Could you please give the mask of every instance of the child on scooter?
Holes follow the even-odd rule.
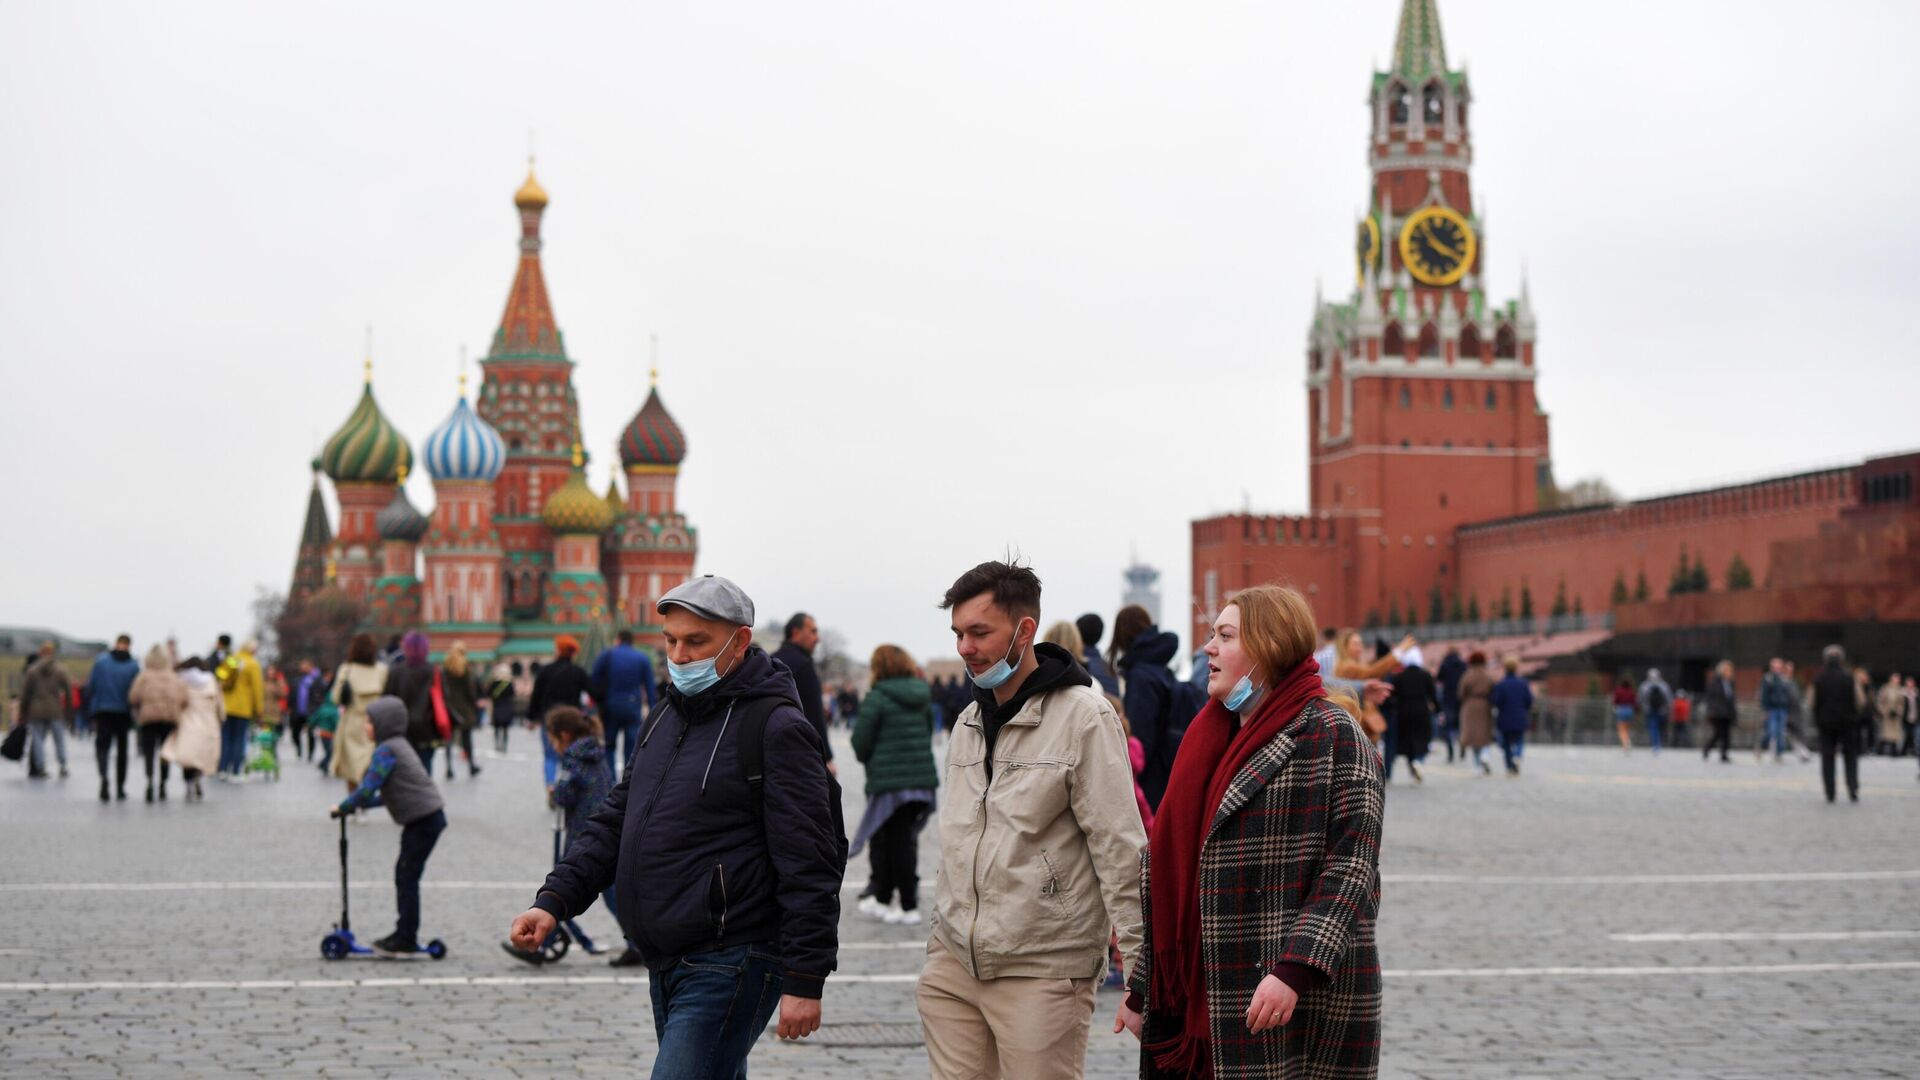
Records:
[[[566,835],[564,843],[568,845],[592,813],[603,802],[613,786],[612,772],[601,738],[602,730],[598,721],[569,706],[560,706],[549,710],[545,723],[548,738],[560,759],[556,781],[549,793],[550,803],[564,812]],[[611,962],[614,966],[629,966],[639,962],[639,954],[630,948]],[[601,898],[610,916],[617,919],[612,890],[608,889]]]
[[[377,744],[361,784],[351,795],[330,810],[330,816],[341,817],[363,807],[384,805],[403,830],[395,873],[398,919],[394,933],[371,944],[375,954],[389,957],[419,952],[418,932],[420,915],[419,884],[426,862],[446,824],[442,798],[416,752],[406,738],[408,712],[405,703],[390,694],[373,700],[367,707],[367,732]]]

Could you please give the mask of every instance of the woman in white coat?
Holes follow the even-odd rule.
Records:
[[[221,729],[225,717],[224,698],[219,684],[200,658],[195,657],[181,663],[180,676],[187,689],[187,703],[174,730],[167,738],[160,751],[162,760],[181,766],[189,801],[204,800],[204,794],[200,781],[202,775],[217,768],[219,762]]]

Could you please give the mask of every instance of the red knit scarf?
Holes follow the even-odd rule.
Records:
[[[1202,846],[1215,814],[1233,780],[1245,763],[1315,700],[1325,696],[1317,662],[1309,658],[1279,679],[1235,731],[1232,714],[1216,700],[1210,700],[1187,728],[1150,833],[1152,948],[1149,1003],[1157,1015],[1182,1017],[1180,1035],[1145,1046],[1160,1068],[1181,1076],[1210,1076],[1210,1030],[1201,942],[1199,863]]]

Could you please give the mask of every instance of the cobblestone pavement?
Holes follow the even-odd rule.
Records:
[[[1913,1076],[1920,1033],[1920,786],[1913,761],[1865,761],[1863,803],[1825,805],[1814,765],[1765,763],[1542,747],[1529,753],[1525,778],[1481,777],[1436,761],[1419,787],[1398,778],[1389,790],[1380,939],[1387,976],[1384,1077],[1608,1077]],[[335,829],[323,811],[342,789],[295,762],[278,784],[209,784],[205,803],[161,805],[97,803],[90,755],[76,753],[73,779],[31,783],[10,766],[0,773],[0,899],[11,914],[0,926],[0,1076],[644,1076],[653,1048],[645,985],[580,954],[537,972],[503,956],[496,944],[544,871],[551,845],[531,737],[516,731],[513,757],[483,760],[484,776],[444,783],[451,826],[428,865],[425,932],[445,938],[452,954],[441,963],[324,962],[317,949],[339,906]],[[925,1077],[911,995],[925,929],[885,926],[852,914],[849,894],[840,975],[829,983],[823,1031],[804,1044],[762,1038],[751,1062],[754,1077]],[[380,814],[351,832],[355,925],[373,937],[387,929],[398,831]],[[1134,1076],[1132,1040],[1108,1034],[1116,996],[1103,992],[1093,1022],[1089,1076]],[[842,740],[849,822],[858,821],[859,777]],[[610,920],[596,909],[583,922],[612,939]]]

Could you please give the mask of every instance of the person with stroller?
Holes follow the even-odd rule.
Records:
[[[402,833],[395,871],[397,922],[392,934],[371,944],[375,954],[390,957],[419,952],[418,930],[420,919],[419,883],[426,863],[447,823],[442,799],[428,771],[408,740],[409,710],[398,698],[384,694],[366,705],[365,735],[376,745],[358,788],[329,811],[330,817],[341,817],[363,808],[384,805]]]

